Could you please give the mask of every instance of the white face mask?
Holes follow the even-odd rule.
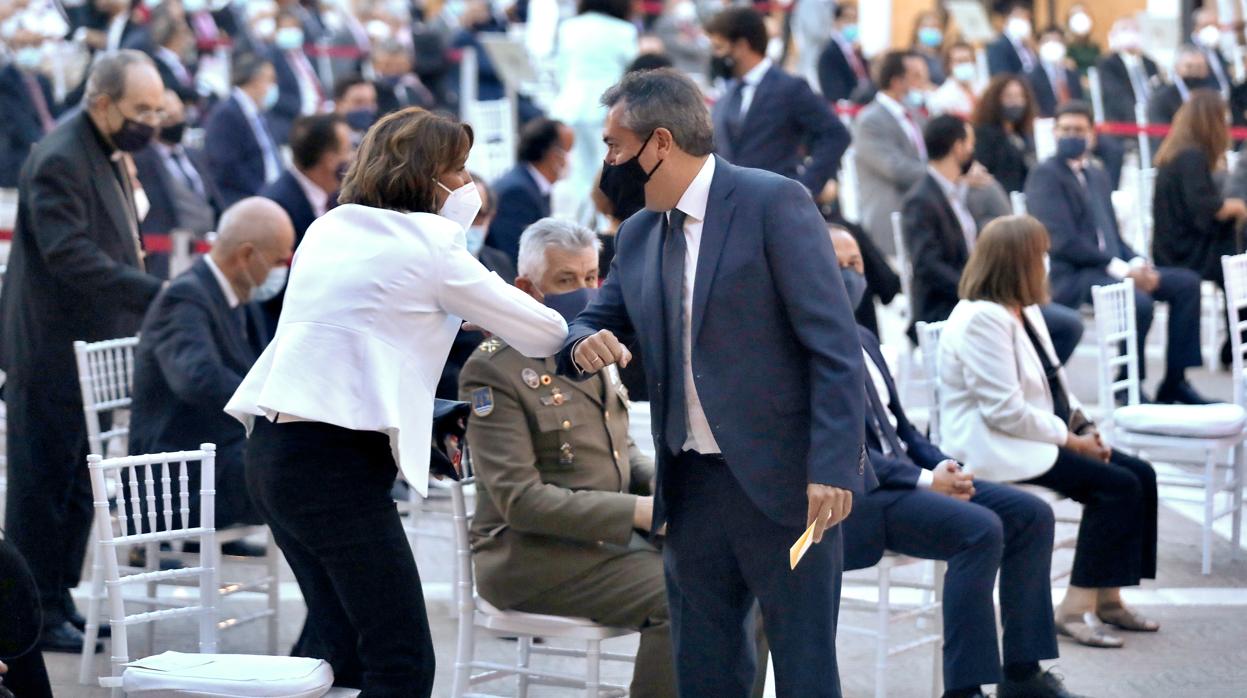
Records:
[[[1042,61],[1049,64],[1058,64],[1065,60],[1067,53],[1066,47],[1062,43],[1055,41],[1047,41],[1042,44],[1039,49],[1039,53]]]
[[[965,62],[952,65],[952,74],[953,78],[962,83],[974,83],[977,77],[977,65],[974,63]]]
[[[466,232],[476,218],[482,206],[482,200],[474,182],[470,181],[462,186],[452,191],[439,181],[438,185],[449,193],[438,214],[459,224]]]
[[[289,267],[283,265],[271,268],[263,282],[252,289],[249,300],[253,302],[264,302],[275,297],[285,288],[288,276]]]
[[[1005,26],[1005,32],[1008,36],[1016,41],[1020,41],[1031,36],[1032,32],[1032,25],[1030,21],[1019,17],[1015,17],[1008,20]]]
[[[1218,47],[1221,37],[1220,29],[1215,25],[1208,25],[1199,30],[1197,34],[1197,38],[1200,44],[1207,48],[1214,48]]]
[[[1093,25],[1092,19],[1085,12],[1078,12],[1070,16],[1068,25],[1071,32],[1076,35],[1083,36],[1089,34]]]
[[[1043,263],[1045,275],[1050,275],[1050,257],[1046,252],[1043,257]]]
[[[134,192],[135,205],[138,222],[143,222],[150,209],[150,202],[144,190],[136,188]]]

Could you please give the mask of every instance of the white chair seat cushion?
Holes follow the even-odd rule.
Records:
[[[254,655],[164,653],[126,664],[122,680],[123,690],[127,695],[148,698],[320,698],[332,689],[333,673],[328,663],[319,659]]]
[[[1136,433],[1193,438],[1218,438],[1231,437],[1242,433],[1247,423],[1247,412],[1237,404],[1217,403],[1208,405],[1190,405],[1144,404],[1119,407],[1113,411],[1113,420],[1118,427]]]
[[[584,618],[538,614],[498,609],[483,598],[477,597],[475,601],[477,611],[476,626],[498,632],[537,636],[603,640],[630,634],[634,631],[600,625]]]

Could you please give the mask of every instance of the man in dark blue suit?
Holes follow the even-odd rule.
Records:
[[[1027,75],[1036,99],[1036,104],[1040,118],[1052,118],[1059,107],[1070,101],[1083,99],[1083,92],[1078,72],[1069,64],[1063,31],[1058,27],[1050,27],[1041,34],[1038,54],[1039,60],[1038,66]]]
[[[334,114],[321,114],[295,120],[290,132],[292,164],[278,179],[263,190],[260,195],[277,203],[285,211],[293,225],[295,238],[294,247],[298,248],[308,227],[337,202],[337,194],[351,158],[351,130],[341,116]],[[284,286],[277,295],[261,304],[270,338],[275,332],[284,299]]]
[[[551,213],[550,194],[553,186],[567,168],[568,155],[574,144],[574,131],[560,122],[540,117],[529,122],[521,129],[517,155],[517,165],[493,183],[497,201],[496,214],[489,228],[485,245],[505,252],[514,263],[518,260],[519,237],[528,226]]]
[[[233,89],[229,98],[217,103],[206,119],[204,149],[208,170],[222,198],[222,203],[226,208],[241,199],[257,194],[264,186],[280,177],[282,169],[277,143],[265,122],[264,113],[276,102],[277,90],[273,65],[269,60],[255,54],[243,54],[235,56],[232,72]]]
[[[986,47],[989,73],[992,77],[1002,73],[1009,73],[1017,75],[1026,75],[1037,67],[1037,58],[1032,47],[1033,33],[1032,15],[1029,0],[1009,0],[1002,9],[1005,19],[1002,33]]]
[[[1145,374],[1144,348],[1157,300],[1171,304],[1167,330],[1166,373],[1155,396],[1158,402],[1207,403],[1185,379],[1185,369],[1202,364],[1199,342],[1201,280],[1197,273],[1188,269],[1151,266],[1122,240],[1111,198],[1111,187],[1105,172],[1085,157],[1095,140],[1094,121],[1090,106],[1074,101],[1059,110],[1054,131],[1058,139],[1057,155],[1034,168],[1027,179],[1025,190],[1029,210],[1047,227],[1051,241],[1051,279],[1053,301],[1074,308],[1091,302],[1091,287],[1116,283],[1126,277],[1134,278],[1140,379]]]
[[[14,189],[17,185],[19,172],[34,144],[53,129],[58,112],[48,79],[35,69],[40,55],[36,44],[23,46],[16,46],[14,60],[0,69],[0,114],[6,115],[0,121],[0,187]]]
[[[140,331],[140,341],[136,350],[130,444],[131,454],[167,452],[190,449],[201,443],[216,443],[216,526],[261,522],[248,498],[244,478],[242,453],[246,430],[222,410],[268,341],[258,307],[247,301],[275,267],[285,264],[292,251],[294,235],[289,218],[281,208],[269,200],[257,197],[240,201],[223,214],[214,249],[171,283],[149,307]],[[198,518],[198,485],[192,487],[191,515]]]
[[[706,29],[714,51],[714,63],[725,78],[730,78],[727,91],[714,106],[713,118],[716,135],[716,153],[737,166],[764,169],[797,180],[820,201],[826,183],[837,178],[841,159],[851,140],[849,132],[833,113],[826,101],[814,93],[806,81],[785,72],[766,57],[767,32],[762,16],[751,7],[734,7],[722,11],[708,22]]]
[[[851,3],[843,3],[835,5],[833,32],[818,58],[817,69],[821,92],[825,100],[832,103],[853,98],[860,88],[868,87],[870,83],[869,67],[858,43],[859,34],[857,6]]]
[[[622,223],[610,274],[597,297],[573,322],[558,361],[561,374],[582,378],[631,358],[627,345],[637,343],[645,357],[657,456],[657,483],[651,531],[666,529],[665,562],[680,694],[686,696],[749,696],[755,672],[751,608],[760,602],[781,696],[840,696],[835,646],[842,549],[839,524],[848,513],[853,499],[875,485],[863,448],[862,358],[847,295],[834,270],[835,257],[821,217],[806,190],[792,180],[761,171],[737,167],[713,155],[713,130],[698,87],[677,71],[662,69],[629,74],[605,94],[607,165],[621,185],[644,193],[647,208]],[[789,569],[789,549],[809,527],[814,543],[794,569]]]
[[[1050,505],[1031,495],[1004,485],[980,481],[939,450],[908,421],[876,335],[859,327],[866,374],[866,441],[868,454],[880,486],[857,500],[844,528],[846,570],[875,566],[886,550],[920,558],[947,561],[943,600],[944,636],[944,698],[982,697],[981,685],[998,684],[999,695],[1033,698],[1068,696],[1055,676],[1042,672],[1038,661],[1058,657],[1051,597],[1050,569],[1055,521]],[[833,228],[831,235],[851,302],[860,300],[866,289],[859,247],[849,232]],[[997,643],[993,589],[998,569],[1001,580],[1000,598],[1004,623],[1004,669]]]

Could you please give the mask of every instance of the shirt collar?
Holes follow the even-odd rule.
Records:
[[[899,121],[905,121],[909,119],[907,110],[902,104],[885,93],[881,91],[876,94],[876,100],[886,109]]]
[[[544,175],[535,167],[530,163],[526,163],[527,171],[534,180],[537,185],[540,192],[543,196],[548,196],[552,191],[553,183],[546,179]]]
[[[684,213],[686,217],[701,222],[705,218],[711,184],[714,176],[716,159],[714,155],[709,155],[698,173],[686,189],[675,208]]]
[[[231,309],[237,308],[241,303],[231,284],[217,265],[210,254],[204,254],[203,259],[217,281],[228,304]]]
[[[744,84],[756,87],[773,65],[772,60],[768,57],[762,59],[758,64],[744,75],[741,79]]]
[[[293,166],[290,171],[307,198],[314,212],[318,217],[324,213],[327,207],[329,198],[329,193],[325,191],[311,180],[303,173]]]
[[[232,96],[239,105],[249,121],[253,121],[259,117],[259,108],[247,93],[237,86],[232,89]]]
[[[963,201],[967,190],[963,182],[951,182],[932,166],[928,166],[928,173],[933,177],[947,198],[959,201]]]

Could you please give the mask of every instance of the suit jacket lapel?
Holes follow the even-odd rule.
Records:
[[[86,113],[79,113],[79,139],[90,162],[93,174],[92,184],[103,204],[123,245],[125,259],[135,266],[139,264],[135,243],[137,215],[132,218],[126,207],[133,211],[133,197],[128,181],[123,184],[119,179],[113,164],[101,147]]]
[[[962,228],[960,220],[954,212],[948,199],[939,183],[929,172],[926,178],[926,186],[938,204],[938,208],[942,221],[941,229],[955,233],[951,242],[956,251],[960,253],[962,259],[968,258],[969,252],[965,239],[965,232]]]
[[[198,280],[204,287],[212,302],[212,309],[215,320],[221,327],[226,338],[227,346],[223,348],[228,351],[232,359],[243,366],[250,366],[256,356],[246,340],[235,316],[235,309],[231,308],[215,276],[204,261],[201,259],[196,261],[191,270]],[[240,306],[245,315],[246,304]]]
[[[751,123],[761,118],[761,112],[766,106],[759,107],[758,105],[772,105],[772,94],[777,78],[774,74],[777,68],[772,67],[764,75],[755,88],[753,96],[748,109],[741,119],[739,134],[742,141],[746,134],[750,133]]]
[[[730,160],[735,158],[735,148],[730,135],[731,131],[727,122],[725,95],[721,96],[717,108],[713,111],[716,151],[721,156]]]
[[[710,188],[699,248],[692,307],[691,339],[695,343],[702,325],[715,273],[725,245],[734,209],[734,202],[730,197],[735,184],[731,166],[721,158],[716,161],[716,168]]]
[[[664,322],[664,305],[662,273],[663,236],[662,231],[664,214],[654,214],[654,219],[645,248],[645,263],[643,267],[642,300],[644,311],[644,320],[649,326],[640,335],[650,339],[648,346],[642,347],[646,355],[656,357],[663,356],[665,331]]]

